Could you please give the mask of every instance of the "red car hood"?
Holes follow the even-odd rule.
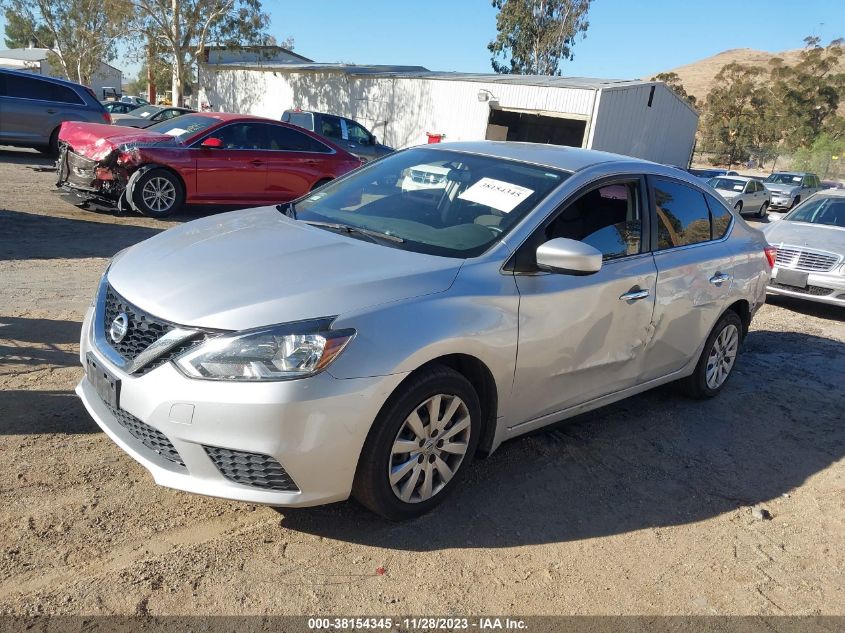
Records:
[[[60,141],[65,142],[76,153],[84,156],[93,160],[101,160],[107,156],[116,149],[122,146],[155,145],[172,145],[179,142],[172,136],[136,128],[111,125],[79,122],[63,122],[58,137]]]

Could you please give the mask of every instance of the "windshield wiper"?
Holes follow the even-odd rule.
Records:
[[[276,209],[280,212],[289,217],[293,219],[297,218],[295,207],[293,202],[289,202],[276,205]]]
[[[357,233],[371,238],[375,241],[381,239],[397,243],[405,243],[403,238],[386,233],[346,224],[305,220],[304,222],[312,226],[320,227],[347,233]]]

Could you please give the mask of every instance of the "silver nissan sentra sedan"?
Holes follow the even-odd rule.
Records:
[[[354,498],[391,520],[409,518],[432,509],[456,486],[477,452],[490,453],[505,440],[674,380],[698,399],[717,395],[731,375],[743,337],[763,299],[776,252],[698,179],[676,169],[621,156],[572,148],[518,143],[474,142],[419,147],[391,154],[288,204],[212,216],[173,228],[117,254],[108,267],[83,326],[80,359],[87,371],[76,391],[103,430],[163,485],[200,494],[278,506],[307,506]],[[413,173],[443,175],[425,187],[404,187]]]

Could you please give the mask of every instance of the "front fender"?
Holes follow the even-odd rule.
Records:
[[[512,388],[517,349],[519,297],[513,275],[499,272],[500,261],[464,265],[450,289],[440,293],[382,305],[338,317],[332,328],[353,328],[358,332],[355,339],[328,371],[337,378],[351,378],[386,375],[410,372],[439,357],[452,354],[463,354],[475,357],[488,367],[495,380],[500,401],[509,395]]]

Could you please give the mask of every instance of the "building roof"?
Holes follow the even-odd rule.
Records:
[[[338,73],[354,76],[413,78],[436,80],[452,80],[491,83],[586,89],[600,89],[631,85],[651,84],[656,82],[636,80],[528,75],[431,71],[421,66],[375,65],[363,65],[332,63],[288,63],[266,62],[229,62],[215,65],[225,68],[291,72],[325,72]]]
[[[0,58],[11,59],[29,62],[39,62],[47,59],[50,49],[44,48],[16,48],[12,49],[6,49],[0,50]]]
[[[299,54],[288,48],[276,45],[248,45],[236,47],[226,45],[212,44],[204,47],[205,53],[202,59],[209,60],[209,51],[261,51],[266,54],[274,51],[283,53],[292,57],[296,58],[302,62],[307,63],[314,61]],[[249,62],[240,62],[243,63],[251,63]],[[261,62],[253,62],[259,64]]]

